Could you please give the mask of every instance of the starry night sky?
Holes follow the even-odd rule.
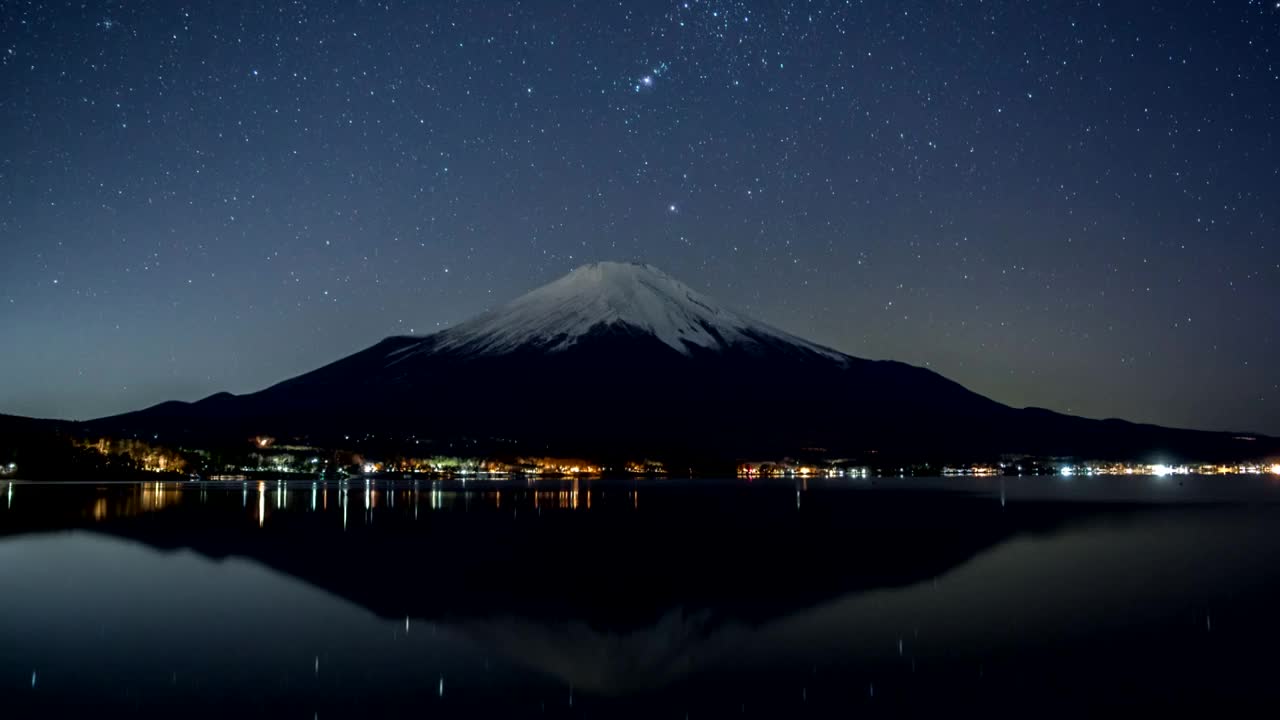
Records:
[[[452,324],[594,260],[640,260],[786,330],[856,355],[925,365],[1001,402],[1189,427],[1280,432],[1280,9],[1275,1],[917,2],[735,1],[581,2],[8,2],[0,16],[0,412],[81,419],[224,391],[253,391],[363,348],[388,334],[425,333]]]

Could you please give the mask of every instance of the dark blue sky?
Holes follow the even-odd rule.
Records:
[[[930,367],[1004,403],[1202,428],[1280,431],[1280,13],[1276,2],[697,2],[344,2],[5,2],[0,16],[0,412],[84,418],[225,390],[248,392],[320,365],[391,334],[435,331],[595,259],[643,260],[779,327],[863,357],[898,359]]]

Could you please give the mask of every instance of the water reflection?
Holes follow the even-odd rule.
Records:
[[[1173,477],[1007,477],[975,478],[828,479],[804,478],[776,483],[775,489],[791,487],[790,509],[803,513],[810,490],[821,492],[840,490],[860,492],[897,491],[989,496],[1004,508],[1015,502],[1037,501],[1171,503],[1270,501],[1280,486],[1270,478]],[[624,502],[632,510],[640,510],[639,496],[646,491],[664,492],[680,481],[575,479],[532,481],[453,481],[432,479],[424,490],[419,480],[401,481],[361,478],[363,492],[357,496],[362,524],[372,524],[380,515],[421,518],[421,507],[435,512],[505,510],[518,516],[521,510],[539,513],[546,511],[618,510]],[[290,505],[295,489],[308,493],[302,511],[321,515],[330,511],[330,494],[335,492],[344,527],[349,524],[350,480],[329,482],[323,480],[183,483],[83,484],[78,494],[65,490],[38,490],[58,494],[60,503],[79,503],[79,514],[99,522],[166,510],[178,505],[209,504],[212,491],[219,506],[233,488],[240,491],[241,506],[247,508],[252,484],[259,500],[252,514],[259,527],[266,527],[272,513],[298,511]],[[16,485],[24,485],[32,491],[53,486],[9,481],[5,486],[6,511],[15,511]],[[746,484],[760,487],[766,481],[752,478]],[[739,481],[719,481],[719,486],[731,485]]]
[[[1215,511],[1199,511],[1177,518],[1121,518],[1086,523],[1046,536],[1019,537],[1000,544],[936,578],[902,587],[850,593],[763,623],[717,620],[711,612],[669,611],[653,624],[625,631],[601,629],[579,621],[545,622],[513,616],[461,623],[460,629],[492,651],[584,690],[611,695],[669,686],[681,677],[731,668],[741,672],[819,665],[874,667],[888,680],[921,667],[951,667],[957,655],[985,673],[1017,671],[1004,663],[1012,656],[1056,665],[1055,654],[1085,651],[1091,663],[1112,666],[1117,660],[1093,655],[1109,647],[1142,641],[1148,647],[1124,647],[1124,656],[1175,653],[1178,662],[1202,663],[1193,655],[1212,623],[1199,609],[1226,605],[1239,620],[1243,606],[1237,594],[1256,592],[1258,582],[1277,588],[1280,539],[1271,529],[1274,513],[1243,518]],[[1278,628],[1270,613],[1262,623],[1237,626],[1234,641],[1247,649],[1252,631]],[[1253,549],[1254,557],[1228,557],[1243,546]],[[1120,677],[1131,682],[1142,669],[1129,667]],[[1151,657],[1147,660],[1166,667],[1176,660]],[[1167,628],[1168,636],[1148,637],[1155,628]]]
[[[1161,504],[1132,502],[1157,486],[1123,485],[1112,502],[1100,503],[1080,476],[1069,484],[1086,492],[1072,501],[1014,479],[964,480],[923,491],[914,484],[838,486],[822,482],[696,486],[597,481],[496,485],[370,481],[350,499],[348,482],[257,483],[257,509],[247,508],[248,484],[25,486],[23,502],[0,513],[0,587],[6,587],[0,619],[0,693],[40,667],[42,702],[77,699],[120,710],[142,697],[188,703],[215,693],[224,709],[267,702],[282,714],[430,713],[427,698],[455,709],[527,714],[549,703],[599,715],[736,714],[740,705],[774,716],[794,714],[798,703],[848,715],[870,700],[902,708],[944,709],[958,698],[991,706],[1047,696],[1068,704],[1093,696],[1156,699],[1225,688],[1253,700],[1274,696],[1266,653],[1280,638],[1273,607],[1280,596],[1280,510],[1273,486],[1161,486]],[[82,598],[94,598],[95,613],[82,612]],[[310,499],[289,503],[291,489]]]
[[[75,499],[74,503],[60,508],[67,513],[100,522],[115,518],[133,517],[145,513],[158,512],[184,503],[193,505],[203,501],[205,493],[187,492],[180,483],[145,483],[105,486],[90,486]],[[27,491],[38,497],[44,493],[43,486],[27,484]],[[6,490],[10,500],[6,505],[6,510],[13,511],[12,495],[14,482]],[[41,508],[33,507],[28,509],[38,513]]]

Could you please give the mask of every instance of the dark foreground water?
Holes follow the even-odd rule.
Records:
[[[1218,713],[1273,708],[1280,695],[1280,484],[1272,478],[1028,478],[800,481],[586,481],[270,483],[127,485],[0,483],[0,717],[532,717],[555,716],[672,718],[838,716],[1088,715],[1205,709]]]

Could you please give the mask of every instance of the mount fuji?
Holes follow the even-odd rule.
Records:
[[[579,267],[562,278],[526,294],[498,310],[480,316],[441,334],[441,341],[433,347],[488,353],[508,353],[524,348],[536,348],[554,352],[565,350],[597,331],[617,327],[652,337],[687,357],[699,350],[725,351],[775,346],[824,355],[839,362],[844,356],[727,309],[650,265],[604,262]]]
[[[226,440],[260,434],[331,442],[358,436],[485,452],[574,454],[604,459],[652,457],[693,465],[818,451],[830,455],[960,459],[1014,453],[1132,459],[1151,456],[1218,459],[1276,450],[1273,439],[1076,418],[1036,408],[1016,409],[978,395],[932,371],[898,362],[860,359],[803,339],[725,307],[650,265],[603,262],[584,266],[497,309],[425,337],[392,337],[326,366],[248,395],[218,394],[194,403],[172,402],[90,423],[100,429]]]

